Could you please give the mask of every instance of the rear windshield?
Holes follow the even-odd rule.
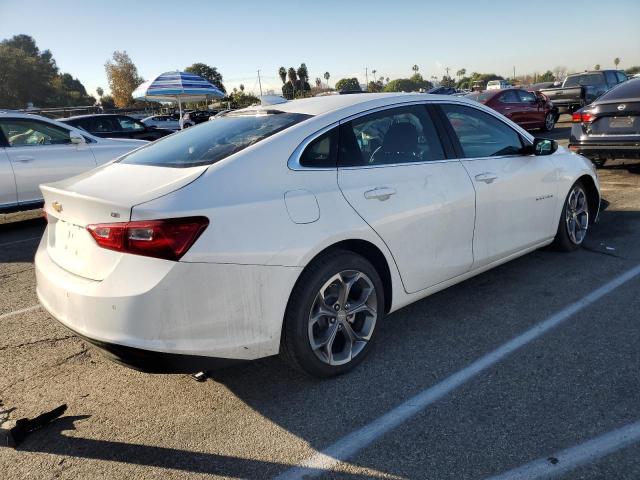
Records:
[[[488,100],[495,95],[495,92],[487,91],[483,92],[473,92],[469,94],[465,95],[465,97],[478,102],[483,103]]]
[[[627,99],[640,99],[640,79],[632,79],[620,84],[619,84],[600,97],[599,97],[598,101],[608,100]]]
[[[592,74],[577,75],[575,76],[569,77],[564,81],[563,87],[568,87],[596,85],[603,84],[605,83],[603,73],[594,73]]]
[[[310,117],[308,115],[275,111],[259,112],[255,111],[233,112],[163,138],[127,155],[120,160],[120,163],[182,168],[213,164],[251,145]]]

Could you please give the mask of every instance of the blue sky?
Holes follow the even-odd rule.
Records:
[[[0,0],[0,39],[21,33],[33,35],[41,49],[51,49],[61,70],[78,77],[92,94],[97,86],[108,89],[103,65],[114,50],[127,50],[145,80],[168,70],[182,69],[195,62],[202,62],[218,67],[229,89],[243,82],[249,91],[258,91],[256,69],[262,69],[263,86],[279,88],[278,66],[296,66],[306,61],[312,79],[329,70],[332,84],[341,77],[356,76],[364,83],[364,67],[377,70],[377,75],[394,78],[412,75],[411,66],[416,63],[425,77],[442,76],[446,68],[511,75],[515,64],[516,74],[540,72],[562,65],[576,72],[600,63],[604,68],[613,66],[613,57],[622,57],[621,68],[640,64],[640,0],[557,1],[550,4],[499,0],[449,1],[336,1],[332,0],[259,2],[253,1],[142,1],[130,0],[88,1]]]

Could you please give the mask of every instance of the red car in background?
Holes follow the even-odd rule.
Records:
[[[489,90],[482,92],[476,92],[466,95],[466,97],[477,101],[497,111],[522,127],[526,129],[541,129],[544,131],[552,131],[559,115],[557,109],[547,97],[540,93],[536,93],[522,89],[512,88],[499,90]]]

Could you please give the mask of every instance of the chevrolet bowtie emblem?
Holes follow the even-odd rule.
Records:
[[[53,209],[58,212],[61,212],[63,209],[62,204],[56,201],[55,200],[52,204]]]

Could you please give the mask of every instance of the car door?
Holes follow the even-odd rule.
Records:
[[[41,201],[42,196],[38,186],[43,183],[47,183],[73,176],[96,166],[93,154],[86,144],[72,144],[70,139],[69,130],[52,123],[35,119],[17,118],[1,118],[0,123],[0,128],[9,145],[6,149],[15,177],[18,202],[22,204]]]
[[[17,202],[17,196],[15,180],[8,154],[6,152],[6,143],[1,131],[0,134],[0,212],[3,208],[14,206]]]
[[[496,111],[498,111],[508,118],[516,123],[521,124],[526,121],[526,116],[523,111],[523,107],[517,94],[514,89],[508,89],[499,94],[498,95],[497,102],[495,102],[497,106]]]
[[[475,200],[473,186],[460,160],[447,157],[437,129],[424,103],[387,108],[342,122],[340,126],[340,143],[338,165],[338,184],[346,200],[383,240],[389,248],[397,265],[406,291],[412,293],[442,282],[468,271],[473,263],[472,246]]]
[[[474,184],[476,192],[476,206],[475,229],[473,242],[474,268],[480,267],[542,242],[554,236],[558,219],[554,217],[556,211],[557,193],[557,182],[554,166],[550,156],[535,156],[523,150],[526,142],[516,130],[493,114],[470,105],[442,103],[440,107],[449,126],[458,153]]]
[[[544,110],[544,104],[538,100],[534,94],[525,90],[517,90],[516,93],[518,95],[523,113],[523,123],[520,124],[529,128],[537,127],[544,124],[545,111]]]

